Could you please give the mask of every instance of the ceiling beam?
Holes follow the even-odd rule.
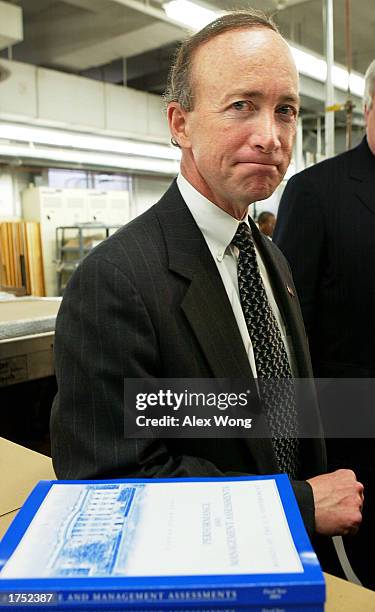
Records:
[[[103,0],[64,0],[65,4],[73,5],[73,6],[84,9],[90,12],[97,13],[101,13],[105,8]],[[107,0],[107,6],[111,3]]]
[[[138,0],[111,0],[116,3],[134,10],[147,15],[156,19],[164,22],[179,28],[180,32],[186,32],[186,28],[176,21],[168,17],[164,10],[155,8],[142,2]]]
[[[138,89],[144,91],[160,94],[164,92],[166,86],[167,76],[167,70],[162,70],[158,70],[160,71],[144,74],[143,76],[128,80],[127,85],[132,88]]]
[[[280,0],[280,4],[284,4],[286,5],[282,8],[289,8],[295,5],[302,4],[307,4],[305,3],[316,1],[314,0]]]
[[[128,33],[112,37],[106,40],[84,45],[83,47],[70,52],[54,55],[54,62],[58,65],[80,71],[108,63],[119,58],[126,58],[167,45],[181,38],[181,29],[165,23],[155,22],[151,24]]]
[[[64,4],[68,4],[66,12],[60,10],[59,19],[51,20],[51,11],[45,13],[29,27],[27,39],[18,52],[27,55],[30,61],[35,64],[42,63],[46,66],[54,66],[69,70],[80,71],[105,64],[120,58],[125,58],[169,44],[182,38],[186,31],[182,26],[169,19],[163,10],[151,7],[138,0],[64,0]],[[14,59],[19,59],[17,49]],[[69,30],[69,37],[65,35]]]

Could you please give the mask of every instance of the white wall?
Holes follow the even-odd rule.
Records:
[[[0,84],[0,119],[20,121],[35,124],[93,131],[138,139],[165,143],[169,142],[169,132],[163,109],[163,102],[161,96],[138,91],[126,87],[104,83],[98,81],[17,62],[0,59],[1,64],[9,71],[10,76]]]
[[[5,173],[0,171],[0,219],[7,219],[11,218],[15,216],[14,209],[14,201],[13,186],[12,175],[9,173]]]
[[[285,179],[278,187],[274,193],[268,198],[262,201],[258,201],[254,204],[250,205],[249,210],[250,214],[252,218],[258,218],[261,212],[265,211],[272,212],[276,217],[281,197],[286,184]]]
[[[142,176],[135,176],[133,180],[132,209],[132,215],[133,217],[137,216],[145,211],[158,201],[158,200],[164,193],[172,182],[172,179],[161,178]]]
[[[2,169],[0,168],[0,220],[16,220],[22,217],[21,206],[21,192],[27,187],[29,180],[29,174],[19,171],[15,168],[6,168]]]

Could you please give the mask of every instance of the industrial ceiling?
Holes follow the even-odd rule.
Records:
[[[46,0],[6,0],[11,4],[21,7],[23,12],[24,39],[9,50],[4,48],[0,55],[15,60],[74,73],[120,84],[125,82],[128,86],[155,93],[161,93],[165,86],[168,67],[177,44],[188,32],[167,18],[158,0]],[[253,0],[249,3],[239,0],[211,0],[210,6],[219,10],[227,10],[249,6],[260,9],[272,15],[286,38],[320,54],[324,55],[323,24],[323,0]],[[374,34],[375,28],[375,11],[374,0],[356,0],[352,5],[350,23],[353,69],[363,73],[370,62],[375,56]],[[334,0],[334,19],[335,61],[346,66],[345,21],[345,0]]]

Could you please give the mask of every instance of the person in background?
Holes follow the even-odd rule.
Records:
[[[276,222],[276,217],[272,212],[262,211],[258,217],[257,222],[261,233],[267,236],[272,239],[273,234]]]
[[[312,371],[302,318],[288,264],[278,248],[260,233],[248,215],[249,204],[269,197],[280,183],[290,163],[299,107],[298,74],[288,46],[271,21],[253,10],[222,16],[180,45],[170,76],[166,97],[169,126],[174,144],[181,149],[181,172],[159,202],[94,249],[79,266],[66,289],[57,320],[55,341],[56,369],[59,390],[52,409],[51,436],[54,467],[59,478],[164,477],[217,477],[229,475],[288,473],[308,532],[322,537],[328,545],[330,535],[357,532],[361,521],[364,488],[350,469],[326,473],[325,448],[314,396],[308,416],[319,434],[315,439],[298,439],[297,407],[293,394],[263,398],[264,421],[269,434],[258,438],[192,439],[127,439],[124,434],[124,378],[221,378],[254,380],[255,376],[283,380],[296,376],[309,379]],[[280,426],[285,426],[287,436],[279,436]]]
[[[284,191],[279,208],[274,240],[288,259],[296,285],[308,334],[315,377],[337,379],[366,379],[375,377],[375,59],[368,67],[365,77],[364,110],[366,133],[361,143],[351,150],[313,166],[297,174],[290,179]],[[361,530],[355,538],[346,539],[345,544],[352,567],[365,586],[375,589],[375,456],[374,427],[368,423],[368,439],[332,439],[327,441],[329,468],[334,469],[340,465],[354,470],[366,487],[366,500]],[[361,406],[364,414],[366,403],[373,400],[365,391],[365,385],[356,385],[359,394],[340,405],[340,414],[350,414],[353,420],[361,419]],[[330,410],[327,397],[322,392],[320,399],[322,411]],[[346,401],[341,392],[339,402]]]

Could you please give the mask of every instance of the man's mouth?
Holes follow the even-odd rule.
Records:
[[[275,171],[276,170],[278,170],[278,164],[276,163],[272,163],[266,162],[268,163],[246,160],[242,160],[236,163],[240,164],[240,165],[252,167],[255,172],[268,174]]]
[[[266,162],[260,161],[248,160],[244,159],[246,160],[239,160],[238,164],[239,163],[250,164],[262,166],[267,167],[267,166],[276,167],[280,164],[276,162]]]

